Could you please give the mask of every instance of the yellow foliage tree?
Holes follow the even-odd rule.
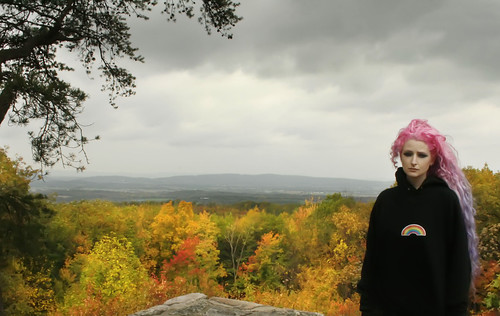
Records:
[[[343,299],[348,299],[355,295],[356,287],[360,277],[360,273],[365,249],[365,237],[368,226],[368,221],[364,219],[359,211],[354,211],[343,204],[338,211],[332,215],[332,219],[335,230],[331,237],[330,245],[332,250],[327,260],[336,270],[338,274],[336,287],[334,288],[339,296]]]
[[[199,237],[199,242],[196,247],[195,251],[196,257],[200,267],[204,270],[208,278],[214,280],[226,276],[226,271],[220,263],[219,257],[220,251],[218,248],[217,238],[220,233],[220,231],[216,224],[211,219],[211,214],[205,211],[196,216],[194,220],[190,220],[186,229],[190,237]]]
[[[180,202],[176,208],[171,201],[162,206],[159,212],[155,217],[151,225],[151,239],[146,251],[147,260],[151,262],[151,265],[157,268],[165,260],[171,259],[173,255],[179,248],[188,236],[188,225],[194,218],[192,203],[183,201]]]
[[[5,289],[5,294],[2,296],[6,303],[5,315],[44,315],[53,310],[55,305],[54,292],[52,288],[52,281],[46,271],[33,272],[25,266],[21,260],[16,259],[11,261],[7,269],[0,272],[0,282]]]
[[[148,294],[144,289],[148,287],[150,281],[144,268],[135,254],[131,244],[126,238],[105,236],[95,244],[92,250],[86,257],[78,283],[75,283],[65,295],[64,302],[59,309],[61,313],[72,315],[123,315],[137,311],[147,306]]]
[[[498,172],[494,173],[487,164],[481,169],[477,169],[469,167],[464,169],[465,174],[472,187],[472,192],[474,197],[477,214],[476,219],[479,232],[485,227],[493,224],[500,223],[500,173]]]
[[[310,225],[308,220],[313,212],[314,213],[318,205],[319,204],[312,201],[306,201],[306,203],[298,208],[292,215],[286,223],[287,234],[286,235],[286,241],[293,256],[292,260],[296,260],[297,264],[301,264],[313,262],[319,258],[322,254],[321,247],[318,236],[318,231],[317,227]]]

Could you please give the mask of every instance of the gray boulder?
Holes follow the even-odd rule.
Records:
[[[243,301],[217,297],[209,297],[200,293],[192,293],[187,295],[181,296],[168,300],[163,304],[141,311],[135,313],[129,316],[163,316],[167,315],[180,316],[244,316],[248,315],[257,316],[273,315],[280,316],[322,316],[322,314],[311,312],[299,311],[291,309],[279,308]]]

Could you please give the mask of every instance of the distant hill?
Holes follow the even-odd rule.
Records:
[[[69,178],[61,177],[50,177],[42,181],[36,181],[32,183],[32,191],[47,194],[57,193],[57,201],[70,201],[86,199],[104,199],[114,201],[178,200],[180,199],[201,203],[218,202],[236,202],[248,200],[254,200],[284,203],[295,201],[302,201],[313,196],[326,196],[327,194],[340,193],[344,195],[362,198],[374,198],[384,189],[390,186],[391,182],[335,178],[328,178],[269,174],[255,175],[226,174],[214,174],[210,175],[178,176],[155,178],[112,176],[76,177]]]

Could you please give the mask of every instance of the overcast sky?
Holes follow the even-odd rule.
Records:
[[[134,97],[118,99],[118,110],[110,107],[97,79],[91,80],[79,72],[65,75],[71,83],[90,93],[82,118],[88,136],[101,135],[101,140],[86,146],[90,162],[82,176],[102,174],[148,176],[152,177],[185,174],[237,173],[242,174],[278,174],[384,180],[393,180],[394,169],[389,160],[389,149],[398,131],[414,118],[425,118],[446,136],[458,152],[462,166],[481,168],[486,162],[494,172],[500,168],[500,1],[358,0],[243,0],[237,12],[245,18],[234,28],[232,41],[215,34],[208,36],[196,21],[179,18],[176,23],[168,23],[158,14],[152,13],[150,22],[132,22],[133,42],[147,61],[143,64],[126,64],[137,77],[137,93]],[[10,156],[18,154],[30,161],[30,150],[25,130],[3,124],[0,128],[0,145],[8,145]],[[68,173],[75,176],[75,171],[57,165],[52,174]]]

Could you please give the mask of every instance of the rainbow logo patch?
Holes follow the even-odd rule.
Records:
[[[411,225],[407,225],[401,232],[401,236],[408,236],[412,235],[421,236],[426,236],[426,230],[421,226],[417,224],[409,224]]]

